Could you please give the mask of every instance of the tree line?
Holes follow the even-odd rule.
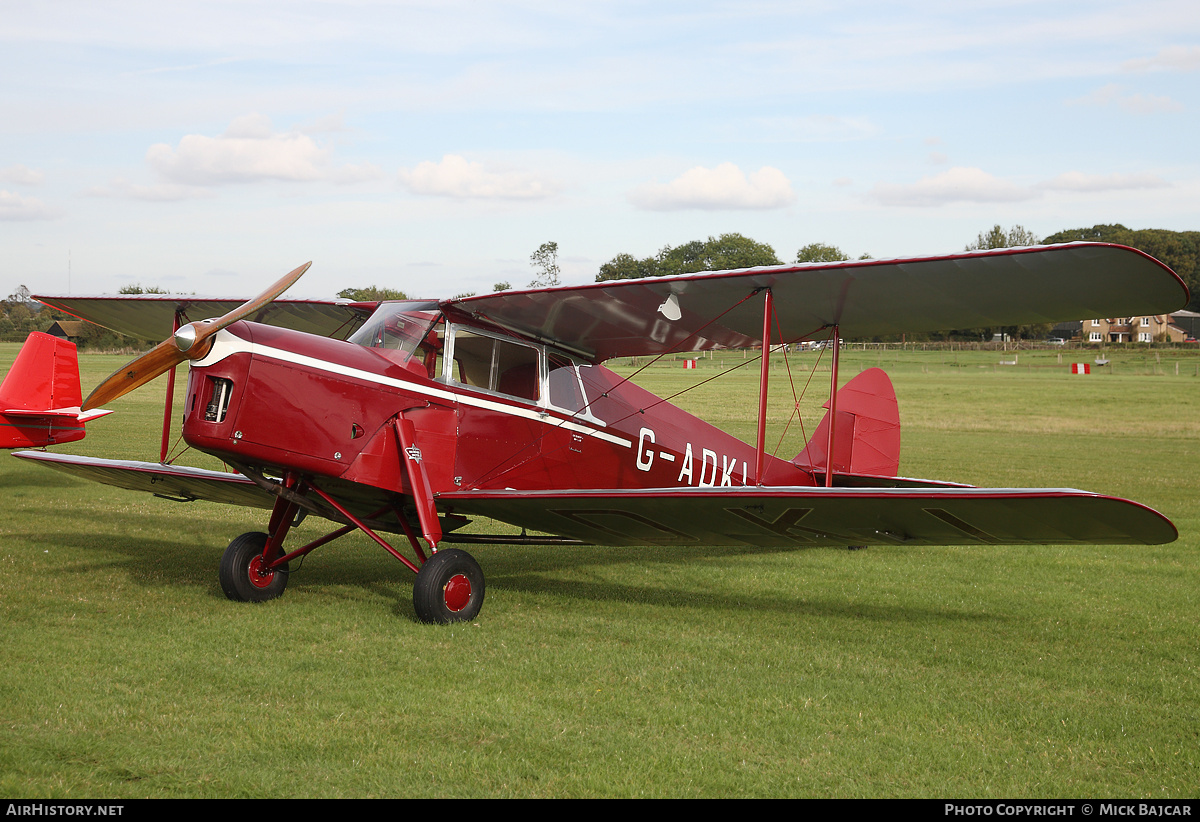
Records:
[[[965,251],[1082,241],[1114,243],[1137,248],[1169,265],[1187,284],[1193,297],[1187,309],[1200,312],[1200,231],[1174,231],[1163,229],[1130,229],[1120,224],[1101,224],[1062,231],[1041,239],[1018,224],[1006,229],[999,225],[979,233],[975,241],[965,245]],[[641,258],[622,252],[600,266],[596,282],[684,274],[784,264],[771,246],[737,233],[727,233],[674,246],[666,244],[653,256]],[[28,288],[22,286],[0,303],[0,341],[22,341],[32,331],[45,331],[57,320],[71,320],[71,316],[45,308],[30,298]],[[535,274],[528,287],[559,286],[561,270],[557,260],[558,243],[546,241],[529,257]],[[1049,332],[1049,326],[1039,325],[994,329],[958,329],[924,336],[929,339],[981,339],[999,331],[1023,338],[1040,338]],[[823,263],[849,260],[850,256],[836,246],[815,241],[798,249],[792,263]],[[371,285],[366,287],[342,289],[338,297],[357,301],[372,301],[406,299],[403,291]],[[88,324],[80,343],[85,347],[124,347],[138,342]],[[134,284],[120,288],[120,294],[163,293],[159,287]],[[510,282],[497,282],[492,291],[512,289]],[[870,259],[866,253],[858,259]]]

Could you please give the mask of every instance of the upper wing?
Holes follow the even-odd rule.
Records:
[[[747,488],[562,491],[447,492],[438,499],[438,508],[449,513],[486,516],[526,528],[607,545],[747,545],[769,547],[828,545],[904,544],[921,545],[1004,544],[1163,544],[1177,539],[1177,528],[1160,513],[1134,502],[1071,489],[998,489],[930,487],[882,488]]]
[[[34,296],[43,304],[122,334],[153,340],[163,339],[173,331],[176,310],[181,311],[188,322],[222,316],[244,304],[244,299],[211,298],[187,295],[139,294],[112,296]],[[319,335],[344,338],[354,331],[375,307],[376,303],[354,303],[349,301],[277,299],[250,318],[254,321]]]
[[[783,342],[804,339],[836,324],[845,338],[962,328],[1015,325],[1166,312],[1185,306],[1190,297],[1186,286],[1169,268],[1138,250],[1106,244],[1080,243],[1065,245],[975,252],[939,257],[797,265],[599,283],[580,286],[504,292],[444,302],[447,311],[470,314],[522,334],[551,342],[594,359],[757,345],[762,338],[762,299],[753,297],[759,290],[771,288]]]

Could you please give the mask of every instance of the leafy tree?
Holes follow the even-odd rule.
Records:
[[[742,268],[767,265],[777,265],[781,263],[771,246],[757,242],[738,233],[725,233],[715,238],[711,236],[704,242],[694,241],[674,249],[666,248],[659,254],[660,274],[681,274]]]
[[[968,251],[1029,246],[1037,245],[1041,242],[1036,235],[1019,225],[1014,225],[1007,232],[997,223],[992,229],[985,233],[981,232],[975,242],[967,245],[964,249]]]
[[[21,304],[31,305],[36,302],[32,298],[30,289],[22,284],[18,287],[14,293],[9,295],[5,302],[10,305]]]
[[[54,321],[48,317],[50,312],[42,312],[43,307],[29,296],[29,289],[22,285],[4,301],[0,302],[0,339],[7,341],[23,341],[32,331],[45,330]]]
[[[404,300],[408,299],[407,295],[402,291],[394,289],[383,288],[373,285],[362,288],[346,288],[336,294],[339,298],[351,300],[357,302],[378,302],[390,300]]]
[[[511,283],[506,281],[501,281],[503,282],[498,282],[493,285],[493,292],[499,292],[513,289]]]
[[[678,247],[664,246],[655,257],[638,259],[626,253],[619,254],[612,260],[602,265],[596,278],[598,282],[619,279],[671,275],[781,264],[772,247],[736,233],[727,233],[716,237],[709,236],[706,241],[694,240]]]
[[[167,294],[171,292],[158,286],[143,286],[140,284],[129,284],[121,287],[118,291],[119,294],[133,295],[140,294]]]
[[[605,281],[623,279],[633,279],[658,275],[658,259],[651,257],[640,260],[627,253],[622,252],[608,262],[603,264],[597,277],[597,281]]]
[[[798,250],[795,262],[800,263],[815,263],[844,261],[850,258],[838,247],[821,243],[811,243]]]
[[[1119,243],[1132,232],[1122,224],[1099,224],[1089,228],[1081,228],[1062,231],[1045,238],[1042,242],[1046,244],[1054,244],[1081,241],[1085,241]]]
[[[530,257],[531,264],[537,273],[529,285],[530,288],[556,286],[560,284],[560,268],[557,262],[558,246],[556,242],[545,242]]]

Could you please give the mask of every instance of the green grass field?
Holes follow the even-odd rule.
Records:
[[[264,526],[264,512],[171,502],[80,481],[0,455],[0,610],[5,664],[0,669],[0,795],[45,798],[458,796],[553,797],[1195,797],[1200,779],[1200,359],[1193,351],[1107,350],[1112,365],[1086,378],[1069,375],[1067,363],[1093,360],[1097,352],[1020,352],[1017,366],[998,365],[1013,354],[973,351],[849,351],[843,357],[843,379],[877,364],[893,374],[904,424],[901,473],[992,486],[1067,486],[1131,497],[1165,512],[1180,529],[1178,542],[1157,547],[984,547],[767,550],[484,547],[472,550],[487,573],[487,601],[477,622],[447,627],[419,625],[411,612],[411,574],[366,538],[351,536],[308,557],[281,599],[255,606],[227,601],[216,583],[217,562],[229,538]],[[58,451],[157,460],[162,381],[113,403],[118,413],[90,424],[88,438]],[[757,366],[752,364],[675,401],[727,430],[753,440]],[[648,367],[637,380],[662,396],[742,362],[728,353],[687,372],[674,362]],[[780,360],[773,371],[771,448],[790,458],[804,441],[796,423],[780,438],[794,401]],[[802,405],[810,434],[829,379],[827,360],[806,352],[788,358],[798,383],[816,369]],[[121,365],[124,357],[83,356],[85,389]],[[18,346],[1,345],[0,368],[7,369]],[[321,523],[305,522],[301,535],[322,534]]]

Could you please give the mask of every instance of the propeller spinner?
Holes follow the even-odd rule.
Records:
[[[179,328],[172,336],[110,376],[92,391],[81,407],[84,411],[96,408],[128,393],[187,360],[203,359],[211,346],[211,338],[220,330],[252,315],[279,297],[299,279],[310,266],[310,262],[291,271],[261,294],[220,318],[193,322]]]

